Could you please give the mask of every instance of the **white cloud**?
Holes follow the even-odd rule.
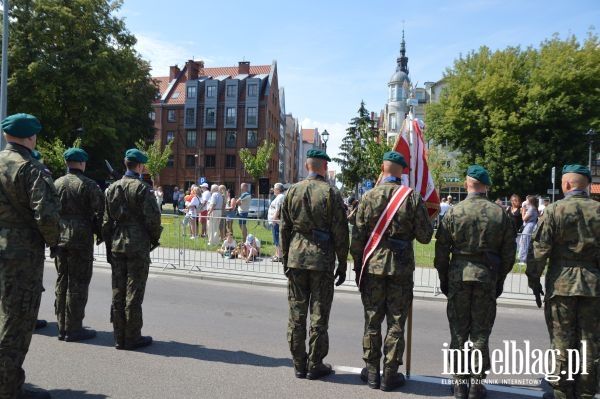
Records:
[[[142,58],[150,62],[152,71],[152,76],[165,76],[169,74],[169,67],[175,65],[183,66],[182,64],[191,59],[197,60],[202,59],[206,62],[206,58],[200,58],[194,55],[190,49],[194,47],[193,43],[175,44],[169,41],[165,41],[141,34],[136,34],[137,41],[136,50],[141,54]]]

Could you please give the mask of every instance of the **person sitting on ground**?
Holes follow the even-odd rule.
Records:
[[[221,257],[230,258],[231,258],[234,251],[237,245],[237,244],[231,233],[228,233],[221,247],[222,248],[217,249],[217,252],[223,256]]]
[[[260,241],[251,234],[248,234],[244,243],[241,254],[240,253],[240,258],[245,260],[247,263],[254,260],[256,257],[260,256],[260,245],[261,247]]]

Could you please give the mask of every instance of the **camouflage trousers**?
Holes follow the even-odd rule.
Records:
[[[93,246],[88,249],[75,249],[63,248],[60,254],[55,260],[55,264],[57,272],[57,278],[55,290],[55,311],[58,323],[58,329],[60,333],[64,333],[76,331],[82,328],[82,324],[85,314],[85,309],[88,298],[88,290],[92,275],[93,265]]]
[[[368,369],[372,371],[379,370],[382,354],[382,337],[381,326],[385,317],[387,322],[387,331],[383,343],[384,369],[397,371],[399,366],[403,364],[403,355],[405,347],[404,331],[408,314],[413,298],[413,280],[404,276],[387,276],[364,273],[364,284],[361,296],[364,309],[365,326],[362,343],[363,349],[363,358]]]
[[[496,307],[495,284],[490,284],[475,282],[450,281],[448,292],[447,315],[450,328],[451,338],[450,349],[460,349],[461,351],[451,351],[450,355],[454,359],[449,359],[455,367],[455,378],[462,378],[457,367],[460,363],[474,379],[485,379],[485,371],[490,369],[489,337],[492,331],[496,315]],[[472,348],[480,351],[482,361],[479,365],[479,357],[473,356],[475,364],[464,365],[465,356],[462,350],[469,339],[473,344]],[[479,374],[473,371],[481,370]]]
[[[552,349],[561,350],[557,357],[557,364],[553,374],[559,381],[550,382],[557,399],[566,398],[593,398],[597,391],[600,368],[600,297],[562,296],[554,296],[546,302],[544,311]],[[579,352],[579,365],[569,364],[567,349],[575,349],[582,350],[581,341],[586,341],[585,366],[583,362],[583,353]],[[586,366],[587,374],[579,373],[574,376],[574,380],[568,382],[567,375],[560,373],[569,371],[569,365],[573,371],[578,366],[580,371]]]
[[[112,296],[111,319],[113,326],[116,344],[124,345],[128,342],[133,342],[141,336],[141,330],[143,325],[142,304],[144,297],[149,270],[150,260],[149,253],[138,253],[132,254],[116,253],[112,253]]]
[[[43,288],[42,284],[44,265],[43,247],[37,252],[25,254],[20,254],[13,259],[0,258],[0,399],[15,399],[25,380],[25,375],[22,365],[29,348],[38,313]]]
[[[321,363],[328,353],[329,348],[328,325],[334,290],[334,277],[332,272],[319,271],[289,268],[288,291],[289,315],[287,337],[295,368],[300,371],[306,367],[308,359],[308,368]],[[306,324],[309,309],[310,316],[309,353],[306,352]]]

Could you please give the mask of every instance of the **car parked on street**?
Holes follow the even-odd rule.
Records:
[[[248,218],[257,219],[266,219],[268,210],[269,204],[266,199],[251,198],[250,209],[249,207]]]

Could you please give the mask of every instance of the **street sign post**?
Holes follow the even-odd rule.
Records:
[[[552,193],[548,193],[551,194],[552,194],[552,201],[553,203],[555,199],[554,196],[556,194],[558,194],[558,190],[556,189],[555,188],[555,180],[556,168],[554,165],[551,170],[551,177],[552,189]]]

